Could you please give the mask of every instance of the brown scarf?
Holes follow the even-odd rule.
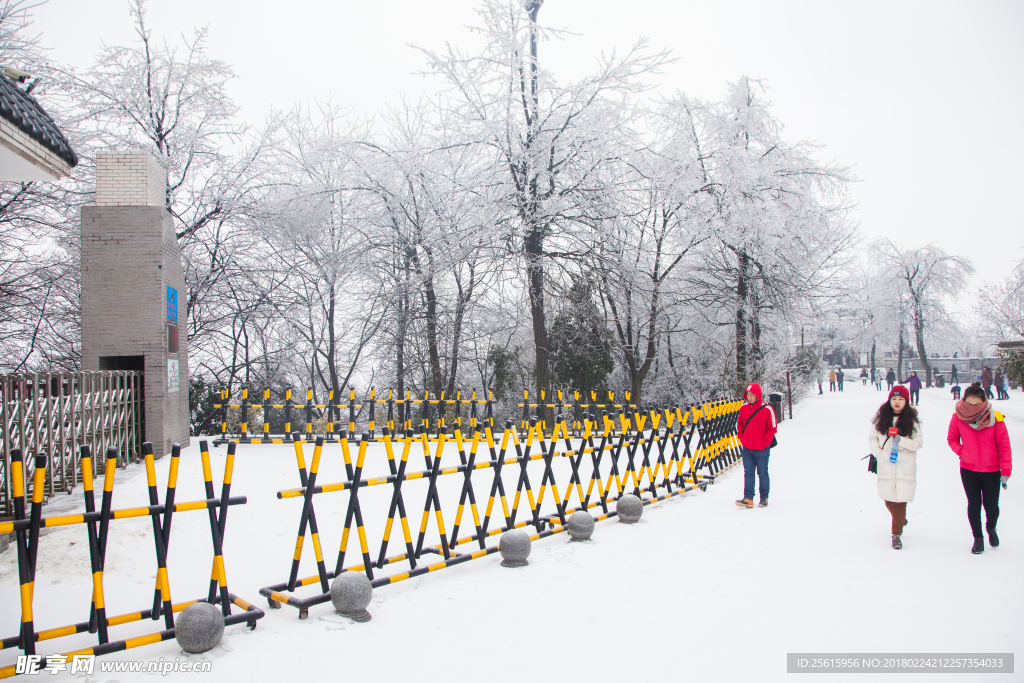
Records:
[[[972,428],[976,430],[984,429],[994,423],[994,409],[991,403],[987,401],[984,404],[974,405],[967,404],[964,400],[959,400],[955,406],[955,413],[958,418]]]

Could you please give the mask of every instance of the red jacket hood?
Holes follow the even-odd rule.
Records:
[[[744,395],[744,401],[746,398],[746,392],[753,392],[757,399],[757,403],[763,402],[763,395],[761,386],[757,383],[750,383],[746,388]]]

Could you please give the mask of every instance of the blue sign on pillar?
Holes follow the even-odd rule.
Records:
[[[177,289],[167,285],[167,319],[171,321],[177,321],[178,317]]]

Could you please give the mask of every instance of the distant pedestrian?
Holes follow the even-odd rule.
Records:
[[[996,389],[997,397],[998,400],[1004,400],[1009,397],[1004,394],[1003,386],[1004,382],[1004,376],[1001,371],[997,370],[994,377],[994,385]]]
[[[988,399],[993,399],[994,397],[991,388],[993,381],[993,377],[991,369],[987,367],[984,367],[981,374],[981,384]]]
[[[759,485],[760,500],[758,506],[762,508],[768,506],[769,486],[768,464],[771,446],[777,431],[777,425],[774,410],[763,400],[761,386],[755,383],[748,385],[744,394],[745,402],[738,415],[737,430],[740,442],[744,469],[744,497],[735,503],[742,508],[753,508],[755,470]]]
[[[916,371],[911,371],[910,375],[907,379],[903,380],[903,384],[907,385],[910,394],[911,404],[915,406],[919,404],[920,390],[922,385],[919,377],[917,376]]]
[[[868,372],[866,367],[863,367],[860,374],[860,378],[862,379],[862,386],[866,386],[869,377]]]
[[[1004,374],[1003,379],[1003,386],[1004,400],[1009,400],[1010,398],[1009,391],[1010,393],[1010,384],[1008,376]]]
[[[892,368],[889,368],[885,376],[885,379],[887,383],[887,390],[892,391],[896,381],[896,374]]]
[[[951,372],[951,384],[958,384],[958,374],[957,365],[953,362]],[[954,358],[957,356],[954,354]]]
[[[963,400],[957,402],[948,430],[947,440],[950,447],[959,457],[961,479],[968,501],[968,517],[974,539],[971,552],[978,555],[984,551],[981,521],[981,507],[985,509],[986,529],[991,547],[999,547],[996,525],[999,514],[998,502],[1000,486],[1005,489],[1012,470],[1012,456],[1009,438],[1003,415],[995,410],[980,383],[975,383],[966,389]]]
[[[957,383],[951,388],[951,392],[953,395],[954,400],[960,400],[961,396],[961,388]]]
[[[891,531],[893,549],[902,549],[901,535],[906,522],[906,508],[908,503],[913,501],[916,489],[916,453],[923,445],[923,435],[920,430],[917,412],[909,403],[909,390],[903,386],[896,386],[890,391],[888,400],[880,406],[873,419],[868,438],[869,451],[877,460],[877,489],[892,517]]]
[[[843,392],[844,390],[844,381],[845,375],[842,368],[838,368],[836,374],[838,387],[838,391]]]
[[[830,392],[836,391],[836,373],[835,369],[830,369],[829,376]]]

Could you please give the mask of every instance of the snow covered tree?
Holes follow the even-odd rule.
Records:
[[[699,161],[695,158],[692,122],[683,108],[684,122],[677,120],[680,110],[668,105],[650,119],[652,143],[644,145],[638,140],[617,154],[621,171],[611,185],[609,213],[615,216],[600,222],[588,271],[594,273],[607,323],[613,331],[633,401],[638,403],[643,401],[643,384],[658,357],[662,339],[669,331],[669,311],[688,304],[686,295],[681,289],[681,272],[694,264],[686,259],[696,247],[709,238],[707,196],[700,191],[704,183]]]
[[[983,323],[982,335],[987,342],[1007,341],[1024,339],[1024,261],[1016,266],[1011,274],[1000,284],[989,284],[981,286],[977,303],[974,308],[975,317]]]
[[[74,370],[80,367],[78,207],[89,201],[91,187],[82,180],[90,171],[92,165],[80,163],[70,177],[57,182],[0,182],[0,360],[0,368],[11,371],[51,370]],[[51,93],[51,67],[39,45],[40,37],[32,31],[31,10],[39,4],[20,0],[0,1],[0,65],[14,67],[31,74],[31,81],[23,87],[42,103],[76,150],[82,150],[82,139],[77,129],[69,126]]]
[[[366,203],[358,190],[359,175],[355,157],[358,141],[365,139],[365,130],[345,121],[338,107],[323,105],[317,112],[299,107],[283,123],[283,138],[274,150],[272,187],[262,205],[262,213],[251,221],[270,251],[267,256],[275,265],[282,284],[271,301],[281,317],[290,323],[293,359],[302,368],[297,374],[321,397],[332,391],[337,400],[343,387],[349,385],[372,339],[380,328],[381,282],[366,273],[363,256],[367,243]]]
[[[715,199],[711,225],[713,236],[702,252],[703,267],[690,270],[688,279],[694,295],[703,305],[720,309],[716,322],[725,325],[727,315],[734,330],[734,387],[738,389],[752,379],[758,379],[764,358],[763,332],[774,316],[785,316],[799,298],[826,297],[843,267],[848,263],[856,234],[846,217],[848,206],[845,199],[846,170],[832,164],[821,164],[811,156],[817,148],[809,143],[790,144],[781,139],[782,124],[770,114],[761,83],[746,77],[730,85],[725,99],[716,105],[703,105],[680,98],[675,105],[689,112],[697,131],[695,157],[700,160],[703,179],[701,190]]]
[[[593,186],[607,153],[607,140],[629,114],[627,97],[645,88],[640,76],[656,70],[666,60],[665,54],[643,54],[641,42],[623,57],[602,58],[598,71],[577,83],[561,84],[539,64],[538,41],[556,33],[538,26],[537,15],[544,0],[531,0],[525,4],[506,0],[484,0],[478,12],[484,25],[474,29],[486,41],[481,53],[473,56],[451,47],[443,54],[424,49],[430,68],[450,85],[441,102],[479,144],[487,147],[493,186],[501,188],[499,224],[504,228],[507,240],[522,259],[522,273],[528,295],[535,355],[535,377],[537,393],[550,391],[550,368],[545,300],[551,258],[568,259],[578,255],[567,235],[581,226],[591,225],[602,216],[593,202],[600,189]]]
[[[969,261],[962,257],[949,254],[942,249],[933,245],[916,248],[902,248],[889,239],[882,239],[874,245],[881,265],[885,268],[883,277],[892,283],[893,293],[901,290],[910,318],[907,323],[913,331],[917,352],[925,369],[927,386],[931,386],[932,373],[926,350],[926,337],[930,334],[940,334],[957,327],[946,306],[947,299],[955,299],[964,289],[974,270]],[[901,333],[899,350],[902,355],[903,338]]]

